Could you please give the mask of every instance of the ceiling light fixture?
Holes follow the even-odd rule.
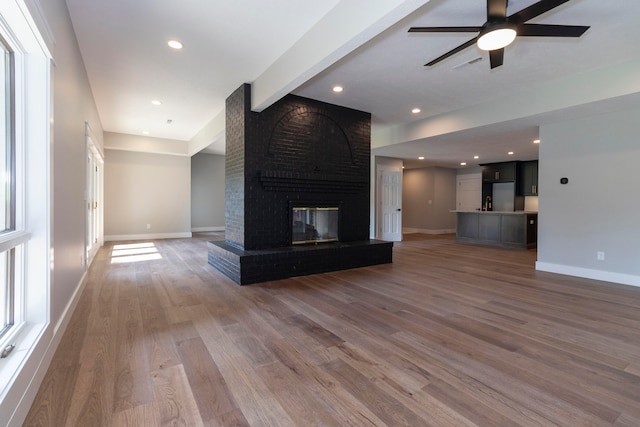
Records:
[[[149,135],[149,131],[145,130],[141,132],[145,135]]]
[[[410,111],[414,114],[420,113],[421,111],[421,109],[419,108],[414,108]]]
[[[169,40],[167,44],[168,44],[168,46],[174,49],[178,50],[183,48],[183,44],[180,42],[176,40]]]
[[[480,50],[491,51],[501,49],[512,43],[515,39],[517,34],[514,26],[505,21],[488,25],[482,29],[477,40],[477,45]]]
[[[420,160],[424,160],[424,156],[421,156],[417,158]]]
[[[334,86],[333,88],[333,92],[339,93],[343,91],[343,87],[341,86]]]
[[[150,102],[154,105],[158,106],[162,104],[161,101],[157,100],[153,100]]]
[[[476,155],[472,158],[477,159],[479,159],[479,157],[480,156]]]
[[[513,155],[514,153],[515,152],[511,151],[506,154],[510,155]]]
[[[537,139],[533,140],[534,145],[535,144],[539,144],[540,143],[540,139]]]
[[[465,162],[461,162],[460,164],[461,166],[465,166],[468,164]]]

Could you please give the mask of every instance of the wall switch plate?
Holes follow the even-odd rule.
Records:
[[[597,260],[602,261],[606,260],[605,259],[605,253],[601,251],[598,251],[597,254]]]

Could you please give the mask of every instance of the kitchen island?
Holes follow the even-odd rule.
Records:
[[[456,236],[456,241],[513,248],[520,248],[524,249],[537,247],[537,212],[519,211],[464,211],[456,210],[457,217]]]

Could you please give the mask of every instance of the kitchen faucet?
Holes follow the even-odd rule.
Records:
[[[488,211],[491,210],[492,206],[491,205],[491,196],[489,195],[487,195],[485,199],[484,207],[484,211]]]

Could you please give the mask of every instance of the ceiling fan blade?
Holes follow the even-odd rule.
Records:
[[[491,21],[497,19],[506,18],[507,8],[507,0],[487,0],[487,21]]]
[[[497,67],[503,65],[504,53],[504,48],[500,48],[502,49],[498,49],[490,51],[489,50],[490,58],[490,68],[492,69]]]
[[[525,22],[544,13],[561,5],[569,1],[570,0],[542,0],[508,17],[508,21],[516,24]]]
[[[553,37],[579,37],[591,27],[587,26],[561,25],[532,24],[521,24],[518,28],[517,32],[518,36],[530,36]]]
[[[478,32],[483,28],[476,26],[462,26],[458,27],[411,27],[407,32]]]
[[[426,64],[424,65],[427,66],[431,66],[469,47],[475,44],[477,39],[477,37],[476,37],[472,39],[455,48],[433,60]]]

